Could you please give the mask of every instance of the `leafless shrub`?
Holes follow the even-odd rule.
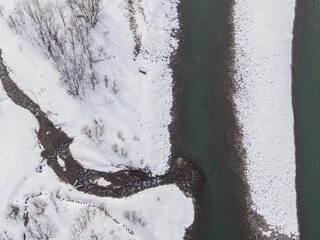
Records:
[[[4,15],[3,16],[4,6],[2,5],[0,5],[0,17],[3,17]]]
[[[32,200],[31,205],[33,209],[33,214],[34,214],[38,216],[42,215],[46,212],[45,211],[49,204],[45,201],[37,198]]]
[[[95,72],[92,72],[90,80],[90,82],[92,86],[92,87],[94,91],[96,86],[99,82],[96,76]]]
[[[113,144],[111,148],[114,153],[118,153],[119,151],[119,146],[117,144]]]
[[[6,215],[6,219],[13,220],[11,221],[16,221],[20,219],[20,215],[21,211],[18,205],[10,203],[7,207]]]
[[[79,230],[84,231],[88,226],[89,222],[91,222],[92,218],[95,213],[94,213],[91,211],[93,210],[88,207],[86,207],[81,213],[79,217],[76,218],[76,220]]]
[[[123,133],[120,129],[117,133],[117,136],[120,140],[125,141],[125,138],[123,137]]]
[[[93,138],[93,134],[91,129],[88,124],[87,124],[83,126],[82,129],[82,133],[86,135],[88,138],[92,139]]]
[[[134,141],[140,141],[140,139],[138,135],[136,133],[133,138]]]
[[[0,240],[12,240],[14,239],[10,237],[7,231],[3,231],[1,232],[0,233]]]
[[[107,54],[104,47],[102,46],[101,45],[98,49],[98,58],[94,61],[98,62],[103,61],[107,56]]]
[[[133,210],[131,211],[124,211],[123,215],[124,215],[125,218],[137,225],[145,226],[147,224],[142,215],[143,214],[136,212],[138,211]]]
[[[48,240],[56,238],[56,236],[57,230],[51,225],[47,223],[45,224],[39,224],[41,223],[37,224],[33,227],[29,227],[27,228],[27,232],[28,236],[32,239],[41,240]]]
[[[105,125],[101,123],[100,123],[96,120],[94,120],[94,124],[93,127],[95,139],[100,142],[102,141],[102,138],[105,134]]]
[[[147,164],[144,169],[145,172],[151,174],[152,172],[151,171],[151,167]]]
[[[108,88],[108,85],[109,81],[107,76],[105,74],[104,77],[105,87]]]
[[[62,5],[58,1],[23,0],[17,1],[15,9],[8,17],[8,24],[19,34],[26,36],[32,44],[40,46],[48,58],[52,59],[56,68],[60,72],[62,81],[71,95],[76,96],[81,93],[85,94],[86,85],[90,85],[94,90],[98,82],[98,78],[94,70],[94,64],[104,59],[105,55],[103,47],[97,49],[93,47],[93,39],[90,33],[90,27],[94,27],[97,23],[101,15],[101,0],[81,0],[77,1],[69,0],[67,6]]]
[[[98,234],[94,228],[95,227],[90,227],[90,229],[85,230],[87,231],[79,232],[75,232],[75,229],[74,232],[71,238],[73,240],[82,240],[86,239],[91,240],[109,240],[109,239],[104,237],[102,234]]]
[[[127,158],[129,154],[128,155],[128,150],[125,148],[124,147],[120,148],[119,147],[117,144],[113,144],[111,147],[112,151],[122,157]]]
[[[119,87],[117,82],[115,81],[112,82],[112,86],[111,89],[112,87],[112,91],[115,95],[116,94],[119,92]]]
[[[120,154],[122,157],[127,158],[128,156],[128,150],[125,148],[121,148]]]
[[[57,195],[55,195],[52,193],[51,192],[50,199],[57,213],[60,213],[60,211],[59,207],[57,203]]]
[[[101,240],[104,238],[103,237],[96,233],[94,229],[91,228],[91,226],[94,221],[96,215],[99,210],[93,207],[88,206],[81,210],[81,212],[78,217],[75,218],[75,222],[73,231],[72,235],[72,239],[77,240],[90,239],[94,239]]]
[[[92,229],[90,235],[90,239],[93,240],[100,240],[104,239],[104,237],[100,235],[99,235],[95,232],[96,231]]]
[[[103,141],[103,137],[105,136],[105,126],[102,122],[100,119],[100,121],[94,120],[92,125],[91,127],[87,124],[82,127],[82,133],[84,134],[89,138],[100,143]]]

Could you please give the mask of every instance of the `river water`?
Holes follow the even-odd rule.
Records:
[[[298,169],[298,200],[300,216],[300,227],[302,239],[307,240],[320,239],[320,142],[320,0],[309,0],[307,1],[300,1],[298,8],[298,12],[300,15],[299,20],[296,25],[295,51],[294,66],[294,93],[296,132],[296,139],[298,163],[300,167]]]
[[[244,216],[238,196],[242,186],[236,185],[240,182],[237,176],[238,163],[242,162],[235,150],[235,135],[237,131],[231,98],[231,92],[233,88],[228,70],[230,66],[230,61],[231,28],[228,20],[231,0],[184,0],[180,10],[180,22],[182,23],[183,35],[180,47],[179,65],[173,68],[177,94],[175,98],[176,103],[180,106],[178,134],[180,141],[174,138],[174,154],[184,156],[194,161],[204,172],[206,180],[203,198],[201,203],[199,224],[195,239],[200,240],[216,240],[246,239],[243,234],[242,228]]]

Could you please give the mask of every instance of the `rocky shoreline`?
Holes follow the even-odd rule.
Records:
[[[302,238],[303,234],[302,223],[302,218],[300,201],[301,191],[300,193],[301,163],[301,159],[299,149],[298,128],[296,106],[295,100],[296,98],[296,74],[295,76],[296,69],[296,65],[298,42],[298,34],[301,27],[301,16],[303,9],[303,0],[296,0],[295,13],[294,25],[293,30],[292,55],[292,63],[291,67],[292,73],[292,101],[294,116],[294,129],[295,139],[296,153],[295,151],[296,159],[296,181],[297,203],[297,208],[298,222],[300,235]]]
[[[182,123],[180,120],[181,114],[181,104],[179,100],[181,96],[183,90],[181,86],[177,83],[175,74],[177,69],[180,65],[182,60],[181,56],[182,52],[183,32],[182,28],[183,24],[181,20],[182,20],[183,8],[183,3],[180,1],[177,8],[180,28],[175,34],[175,36],[179,41],[179,46],[171,56],[170,63],[170,67],[173,72],[173,80],[172,89],[173,101],[171,111],[172,121],[170,125],[168,126],[170,134],[171,150],[171,154],[170,158],[174,159],[181,154],[178,149],[182,141],[182,137],[180,135],[183,128]],[[195,190],[195,197],[193,198],[194,212],[194,219],[193,224],[188,227],[185,232],[184,240],[196,240],[200,230],[199,225],[201,221],[201,217],[202,207],[201,200],[203,195],[204,181],[204,176],[201,170],[198,171],[201,173],[201,181],[199,181]],[[193,160],[193,165],[197,168],[195,163]]]

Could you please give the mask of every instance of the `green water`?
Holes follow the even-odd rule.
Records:
[[[298,160],[300,164],[298,186],[299,184],[299,205],[301,216],[301,223],[302,239],[307,240],[311,240],[320,239],[320,0],[309,0],[307,1],[302,1],[301,8],[301,20],[298,25],[297,51],[295,61],[295,93],[294,97],[295,103],[295,115],[297,135],[297,142]]]
[[[240,212],[232,182],[232,176],[226,169],[226,164],[233,156],[233,146],[229,145],[227,135],[229,131],[231,115],[230,108],[227,103],[226,82],[228,78],[226,56],[229,50],[229,38],[230,30],[227,25],[227,21],[229,6],[229,0],[184,0],[182,21],[184,32],[184,41],[182,45],[182,64],[176,71],[175,77],[178,85],[182,87],[182,92],[177,99],[182,105],[181,122],[183,127],[181,131],[183,140],[177,151],[182,155],[194,160],[199,167],[205,172],[206,182],[200,231],[195,240],[237,240],[242,239],[240,228]]]

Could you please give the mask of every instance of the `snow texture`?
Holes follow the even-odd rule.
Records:
[[[291,59],[292,37],[295,1],[291,0],[236,0],[234,7],[235,45],[235,78],[238,90],[234,98],[236,105],[238,118],[243,131],[243,143],[246,150],[247,174],[253,203],[252,207],[258,214],[262,215],[271,229],[289,236],[293,234],[298,238],[298,230],[296,200],[295,177],[296,168],[295,163],[294,127],[291,90]]]

